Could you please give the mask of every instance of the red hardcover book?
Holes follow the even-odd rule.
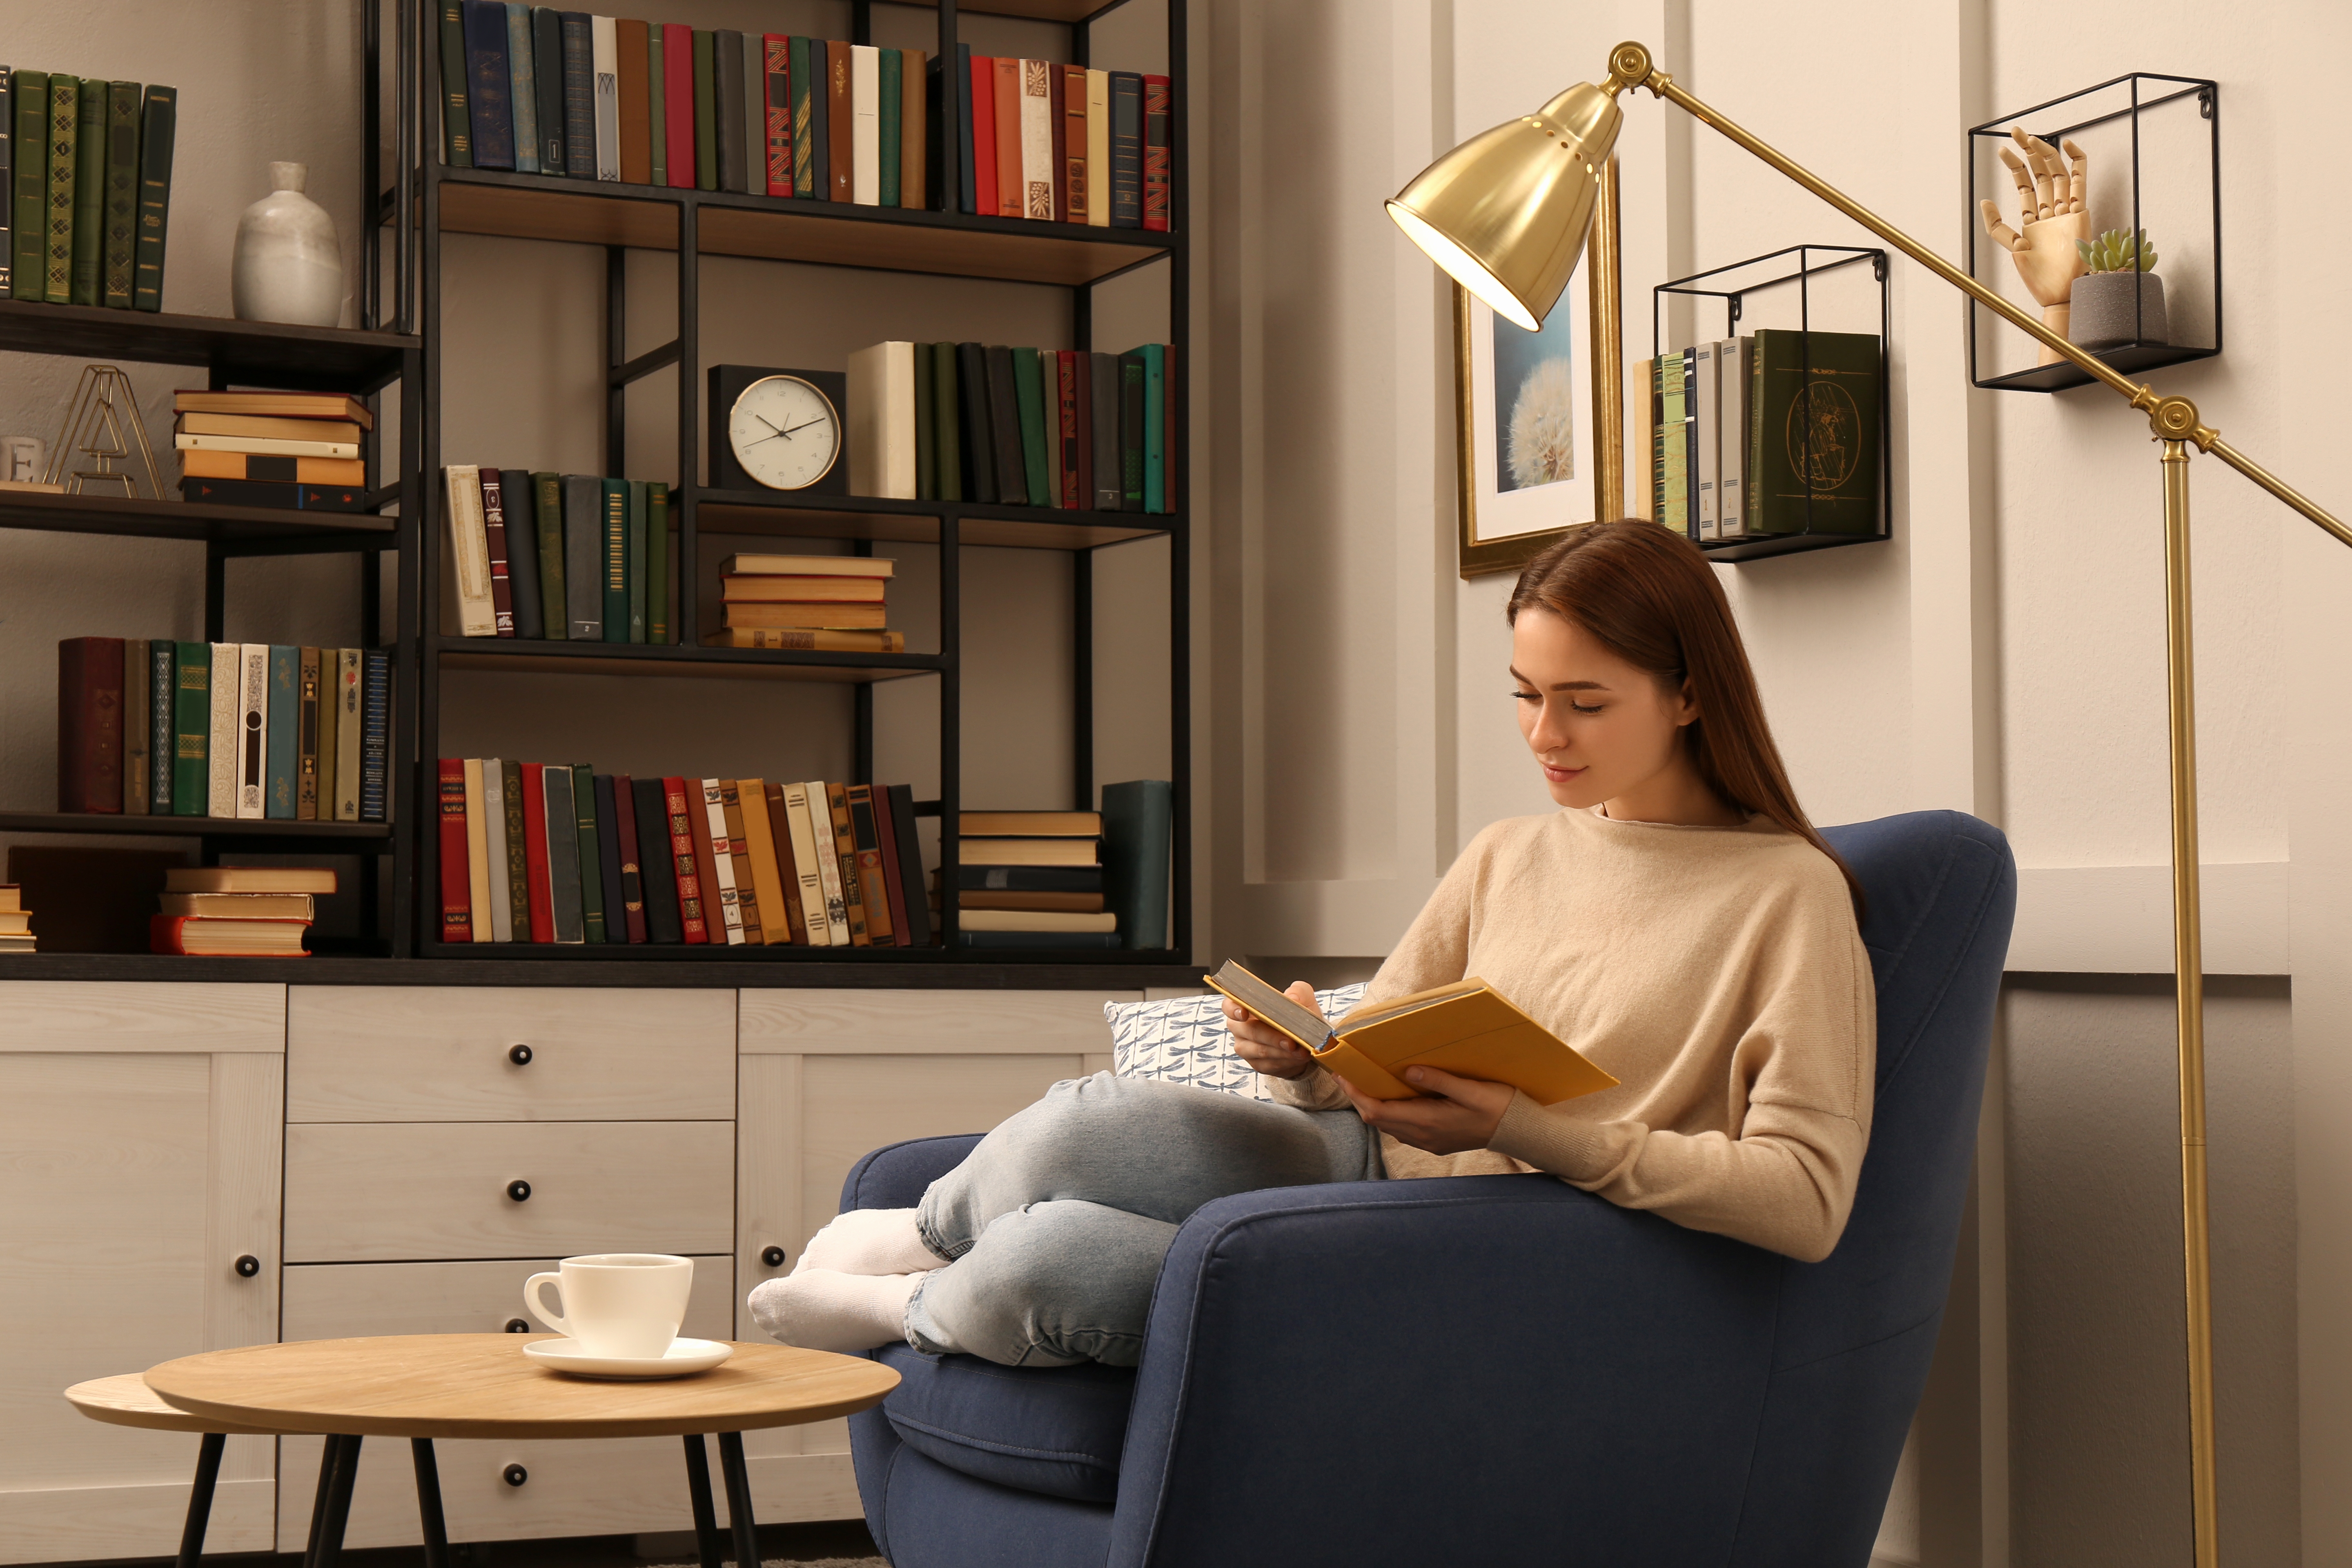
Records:
[[[1094,510],[1092,397],[1091,384],[1094,355],[1086,352],[1074,352],[1075,365],[1077,487],[1075,506],[1076,510]]]
[[[662,785],[670,837],[669,849],[675,863],[683,937],[686,943],[709,943],[709,936],[704,901],[703,866],[697,860],[693,825],[700,811],[690,810],[687,781],[678,777],[664,777]],[[699,785],[694,790],[694,806],[699,807]]]
[[[174,917],[159,913],[150,917],[150,951],[157,953],[189,956],[308,957],[310,953],[299,944],[299,931],[312,922],[298,919]],[[296,927],[296,942],[293,947],[238,941],[251,936],[256,928]],[[187,946],[187,931],[194,927],[200,936],[197,947]]]
[[[439,813],[439,874],[442,916],[441,941],[451,942],[470,942],[475,939],[472,928],[464,759],[442,758],[437,763]]]
[[[871,802],[890,920],[894,945],[911,946],[910,934],[901,882],[901,868],[894,826],[887,795],[887,786],[874,786]]]
[[[1053,197],[1053,217],[1058,221],[1068,221],[1071,210],[1068,204],[1066,147],[1066,68],[1052,64],[1047,70]]]
[[[705,901],[705,921],[709,942],[715,946],[730,944],[725,911],[724,890],[716,872],[715,854],[727,854],[724,838],[715,847],[710,831],[709,817],[700,779],[685,779],[691,853]]]
[[[553,943],[554,938],[551,889],[542,764],[524,763],[521,768],[525,824],[526,872],[529,888],[529,940],[535,943]]]
[[[976,212],[982,216],[994,216],[998,211],[994,94],[995,59],[976,54],[971,57],[971,79],[968,87],[966,109],[972,127],[972,160]]]
[[[663,53],[666,169],[670,187],[691,188],[696,184],[696,127],[692,28],[685,24],[663,24]]]
[[[124,639],[112,637],[79,637],[58,643],[58,811],[65,813],[122,813]]]
[[[479,487],[483,508],[490,572],[496,637],[510,638],[516,637],[507,531],[503,511],[502,485],[499,470],[485,468],[480,471]]]
[[[792,135],[792,96],[789,69],[790,42],[788,35],[762,34],[764,123],[766,131],[766,191],[771,196],[788,197],[794,195]]]
[[[992,58],[994,149],[998,216],[1019,218],[1026,216],[1023,197],[1025,189],[1022,167],[1021,78],[1023,60],[1010,57]]]
[[[1172,155],[1171,82],[1167,76],[1147,75],[1142,77],[1145,131],[1143,158],[1143,229],[1166,232],[1170,227],[1170,206]]]
[[[1081,468],[1083,454],[1079,420],[1078,365],[1084,356],[1073,351],[1056,352],[1056,415],[1060,431],[1061,471],[1055,478],[1057,488],[1056,505],[1065,510],[1081,510],[1085,504]]]
[[[648,942],[645,910],[643,865],[640,856],[634,804],[633,781],[628,775],[615,775],[614,782],[614,796],[616,804],[615,825],[621,876],[620,901],[624,916],[623,931],[630,943]],[[608,941],[614,932],[613,922],[608,913],[607,923]]]
[[[1064,222],[1085,224],[1087,197],[1087,70],[1083,66],[1056,66],[1056,211]]]
[[[826,68],[824,100],[827,115],[825,146],[830,171],[829,200],[848,204],[854,200],[854,171],[855,118],[851,81],[852,47],[847,41],[829,40],[823,45]]]

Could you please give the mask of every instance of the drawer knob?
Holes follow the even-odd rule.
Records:
[[[768,1268],[780,1268],[786,1262],[787,1255],[781,1247],[771,1245],[763,1249],[761,1255],[761,1261]]]
[[[508,1059],[514,1065],[520,1067],[529,1065],[533,1059],[534,1054],[529,1044],[518,1043],[510,1047],[507,1054]]]
[[[502,1479],[510,1487],[520,1488],[525,1484],[529,1478],[528,1470],[521,1464],[509,1464],[502,1472]]]
[[[235,1262],[234,1268],[238,1277],[246,1279],[255,1278],[260,1271],[261,1265],[257,1258],[250,1254],[238,1256]]]
[[[509,1183],[506,1188],[506,1195],[511,1200],[518,1203],[526,1201],[530,1197],[532,1189],[530,1184],[525,1180],[519,1179]]]
[[[504,1326],[504,1331],[512,1334],[527,1333],[530,1331],[530,1325],[527,1320],[519,1317],[509,1320]]]

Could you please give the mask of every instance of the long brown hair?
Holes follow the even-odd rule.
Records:
[[[1622,520],[1578,527],[1535,556],[1520,573],[1506,613],[1513,623],[1524,610],[1541,609],[1578,625],[1619,658],[1652,674],[1664,687],[1677,690],[1687,679],[1700,716],[1684,728],[1684,742],[1703,782],[1729,805],[1761,816],[1812,845],[1840,868],[1860,914],[1864,894],[1852,869],[1814,828],[1796,799],[1764,714],[1757,683],[1723,588],[1701,552],[1685,538],[1646,520]]]

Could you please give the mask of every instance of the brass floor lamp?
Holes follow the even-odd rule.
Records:
[[[2192,1524],[2197,1568],[2218,1563],[2201,963],[2189,532],[2189,448],[2214,455],[2343,542],[2352,546],[2352,530],[2221,439],[2186,397],[2163,396],[2121,374],[1678,87],[1639,42],[1613,48],[1605,81],[1573,85],[1535,111],[1475,136],[1438,159],[1387,204],[1391,218],[1445,271],[1506,319],[1532,331],[1551,310],[1591,240],[1596,348],[1612,372],[1622,364],[1614,286],[1619,266],[1612,150],[1622,121],[1617,95],[1637,86],[1684,110],[2147,412],[2161,449],[2166,557],[2171,827]],[[1610,416],[1613,398],[1596,398],[1601,517],[1622,513],[1622,421]]]

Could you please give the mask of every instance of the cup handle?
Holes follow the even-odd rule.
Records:
[[[558,1285],[560,1297],[561,1274],[551,1272],[533,1275],[526,1281],[523,1295],[526,1309],[554,1332],[569,1336],[572,1333],[563,1315],[547,1309],[542,1295],[542,1287],[549,1284]]]

